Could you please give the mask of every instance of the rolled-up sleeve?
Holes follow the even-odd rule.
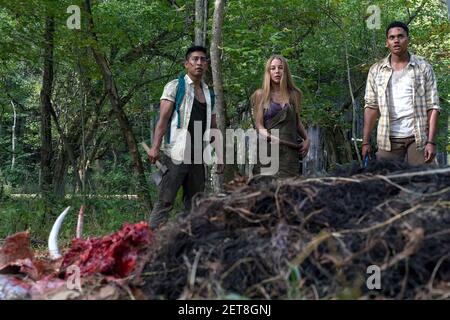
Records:
[[[377,96],[377,86],[375,82],[374,75],[374,69],[378,66],[376,65],[375,65],[370,68],[368,75],[366,86],[365,95],[365,102],[364,109],[366,108],[379,109],[378,101]]]
[[[172,102],[175,102],[176,96],[176,92],[178,83],[178,79],[176,79],[166,84],[164,88],[163,93],[160,99],[161,100],[168,100]]]
[[[436,78],[433,70],[431,65],[427,64],[425,71],[425,81],[426,79],[425,88],[426,101],[427,107],[427,111],[430,110],[436,110],[440,111],[439,97],[438,94]]]

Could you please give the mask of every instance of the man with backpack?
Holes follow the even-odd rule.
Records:
[[[196,138],[204,135],[211,128],[217,128],[216,117],[214,106],[214,95],[203,80],[208,65],[206,48],[199,46],[192,46],[186,52],[184,65],[187,74],[167,83],[160,100],[160,112],[159,119],[156,125],[153,142],[148,157],[151,163],[159,161],[168,168],[159,185],[158,198],[150,215],[150,229],[156,229],[167,221],[169,213],[173,206],[178,190],[183,186],[183,199],[185,210],[190,210],[192,197],[197,193],[204,191],[205,183],[205,172],[203,154],[203,143]],[[218,165],[217,170],[218,175],[223,172],[223,165]]]

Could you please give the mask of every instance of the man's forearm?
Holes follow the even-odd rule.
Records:
[[[435,138],[437,130],[438,117],[439,113],[438,110],[432,109],[427,112],[428,122],[428,135],[427,137],[428,141],[435,142]]]
[[[375,126],[378,116],[379,111],[376,109],[370,108],[366,108],[364,112],[364,118],[363,139],[363,143],[366,144],[370,142],[370,140],[371,134]]]
[[[162,139],[167,130],[167,125],[164,125],[159,121],[155,129],[154,138],[153,137],[152,147],[158,149],[159,149],[161,145]]]

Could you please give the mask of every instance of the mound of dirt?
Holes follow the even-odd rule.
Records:
[[[223,298],[231,294],[256,299],[277,299],[384,298],[405,299],[450,298],[450,169],[424,168],[408,169],[400,165],[373,162],[365,172],[355,168],[342,170],[334,176],[306,179],[301,178],[278,181],[268,178],[257,178],[244,185],[240,184],[223,194],[197,197],[191,213],[178,219],[160,230],[152,246],[150,258],[145,267],[143,290],[149,297],[169,299],[190,298]]]

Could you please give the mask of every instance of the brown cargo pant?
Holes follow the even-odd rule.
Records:
[[[391,151],[379,150],[375,153],[378,160],[384,160],[404,162],[411,166],[416,166],[420,165],[425,164],[424,149],[417,149],[415,139],[414,137],[410,137],[406,138],[390,138],[391,146]]]

